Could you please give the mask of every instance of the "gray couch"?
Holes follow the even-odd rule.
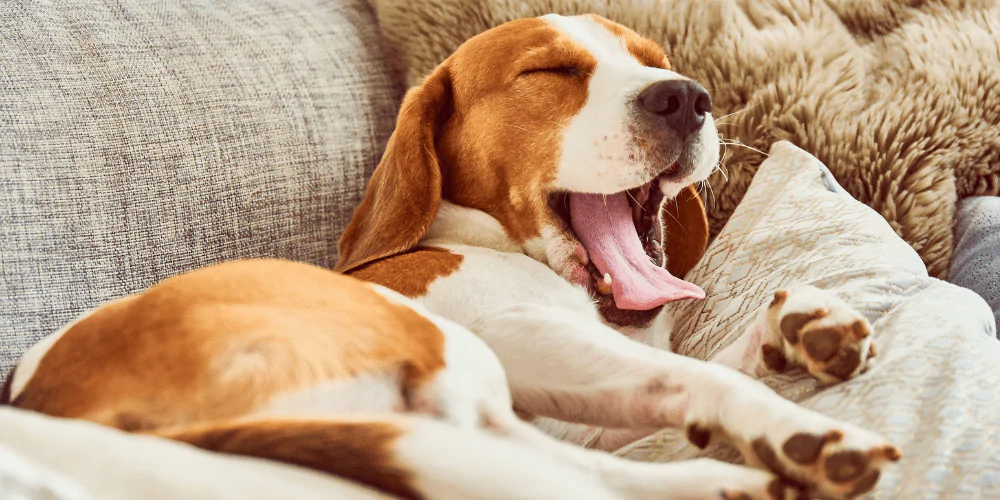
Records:
[[[236,2],[202,0],[94,2],[82,0],[53,0],[49,2],[0,2],[0,378],[30,345],[84,311],[110,299],[137,292],[170,275],[218,261],[249,257],[281,257],[332,267],[337,257],[337,241],[392,130],[401,90],[388,71],[376,22],[365,0],[259,0]],[[995,491],[996,466],[968,462],[996,430],[995,379],[971,361],[986,359],[970,340],[980,328],[959,328],[971,318],[937,322],[943,332],[925,344],[912,344],[915,328],[899,327],[899,346],[881,356],[897,369],[895,384],[845,385],[807,404],[832,414],[831,400],[875,417],[853,420],[884,424],[894,437],[921,436],[905,443],[916,459],[903,474],[889,475],[880,491],[889,496],[903,487],[927,491],[924,484],[899,484],[900,477],[922,477],[939,491]],[[76,479],[98,498],[134,498],[137,486],[150,489],[142,498],[274,498],[277,490],[298,498],[330,498],[330,488],[357,488],[328,479],[289,478],[297,472],[199,452],[168,441],[149,442],[82,422],[63,422],[0,407],[0,498],[6,486],[31,487],[34,474],[26,464],[13,480],[4,476],[15,452]],[[953,280],[982,294],[1000,316],[999,199],[964,202],[958,215]],[[668,440],[656,436],[623,452],[631,458],[665,457]],[[885,400],[890,386],[898,399],[915,394],[932,399],[926,406],[915,395],[889,413],[864,401]],[[213,480],[234,467],[247,479],[234,488]],[[904,303],[918,281],[886,283]],[[946,366],[937,385],[927,383],[927,366]],[[897,312],[879,326],[907,318]],[[928,390],[924,387],[963,388],[952,392]],[[353,491],[351,498],[372,498],[370,493]],[[41,493],[30,498],[71,498]],[[301,487],[300,493],[286,489],[290,481]],[[951,412],[926,412],[937,405]],[[40,489],[52,487],[42,476]],[[116,471],[117,480],[100,471]]]
[[[374,17],[364,0],[256,0],[252,2],[219,2],[208,0],[99,2],[60,0],[49,2],[0,2],[0,378],[30,345],[84,311],[110,299],[142,290],[164,277],[205,264],[235,258],[273,256],[332,266],[337,257],[337,241],[392,130],[400,91],[388,74]]]

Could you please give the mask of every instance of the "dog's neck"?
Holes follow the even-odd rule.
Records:
[[[525,254],[543,263],[547,263],[546,243],[548,239],[543,235],[520,244],[510,237],[497,219],[482,211],[457,205],[448,201],[443,201],[430,228],[421,240],[420,245],[465,245],[492,249],[500,252]]]
[[[548,265],[547,251],[555,248],[558,256],[561,239],[545,230],[542,235],[520,244],[510,237],[497,219],[482,211],[461,206],[447,201],[443,201],[432,225],[419,244],[425,246],[444,246],[453,245],[470,246],[491,249],[501,252],[523,254]],[[650,344],[656,331],[669,332],[670,317],[661,313],[650,316],[648,320],[634,326],[624,326],[612,323],[606,324],[635,340]]]

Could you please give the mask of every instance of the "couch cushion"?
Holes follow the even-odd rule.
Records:
[[[975,498],[995,490],[1000,479],[1000,442],[995,438],[1000,428],[1000,344],[995,337],[993,317],[984,300],[971,291],[929,277],[917,253],[897,236],[883,218],[845,193],[818,159],[784,141],[773,146],[732,218],[687,278],[706,290],[707,300],[676,302],[666,306],[674,324],[673,337],[657,339],[658,346],[706,360],[737,338],[770,300],[774,291],[797,284],[812,284],[832,292],[864,314],[873,325],[877,356],[870,371],[848,382],[825,388],[799,369],[764,378],[764,382],[788,398],[816,411],[880,432],[903,450],[903,461],[887,469],[870,499]],[[695,456],[700,452],[686,443],[681,432],[664,431],[621,450],[621,454],[635,460],[673,460]],[[731,450],[716,447],[708,449],[707,455],[736,459]]]
[[[993,309],[999,339],[1000,337],[1000,197],[973,197],[960,201],[956,215],[955,234],[955,249],[949,272],[949,281],[972,290],[982,296]]]
[[[109,3],[72,0],[0,3],[0,305],[0,373],[4,373],[28,346],[80,312],[109,299],[142,289],[167,276],[216,261],[253,256],[283,257],[331,267],[337,258],[337,240],[391,131],[399,92],[387,75],[376,25],[364,0],[259,0],[243,2],[129,0]]]

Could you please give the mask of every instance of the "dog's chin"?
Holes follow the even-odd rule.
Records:
[[[625,191],[640,244],[650,262],[660,267],[664,266],[662,209],[664,200],[673,198],[685,187],[697,181],[701,168],[685,169],[680,161],[676,161],[649,181]],[[628,310],[617,307],[613,296],[604,282],[604,276],[587,257],[584,272],[566,273],[553,269],[569,281],[586,289],[595,300],[601,314],[605,320],[615,325],[640,327],[648,325],[663,307],[659,306],[646,310]],[[569,248],[585,248],[573,230],[570,215],[570,192],[558,192],[550,195],[549,206],[555,216],[559,220],[563,236],[569,240]],[[685,171],[696,175],[683,175]],[[556,264],[550,258],[550,265]]]

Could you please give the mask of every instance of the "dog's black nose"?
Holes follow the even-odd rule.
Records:
[[[677,132],[683,137],[700,129],[704,123],[706,113],[710,112],[712,103],[707,90],[696,82],[689,80],[667,80],[652,84],[640,93],[638,99],[642,107],[651,112],[664,117],[668,126]]]

